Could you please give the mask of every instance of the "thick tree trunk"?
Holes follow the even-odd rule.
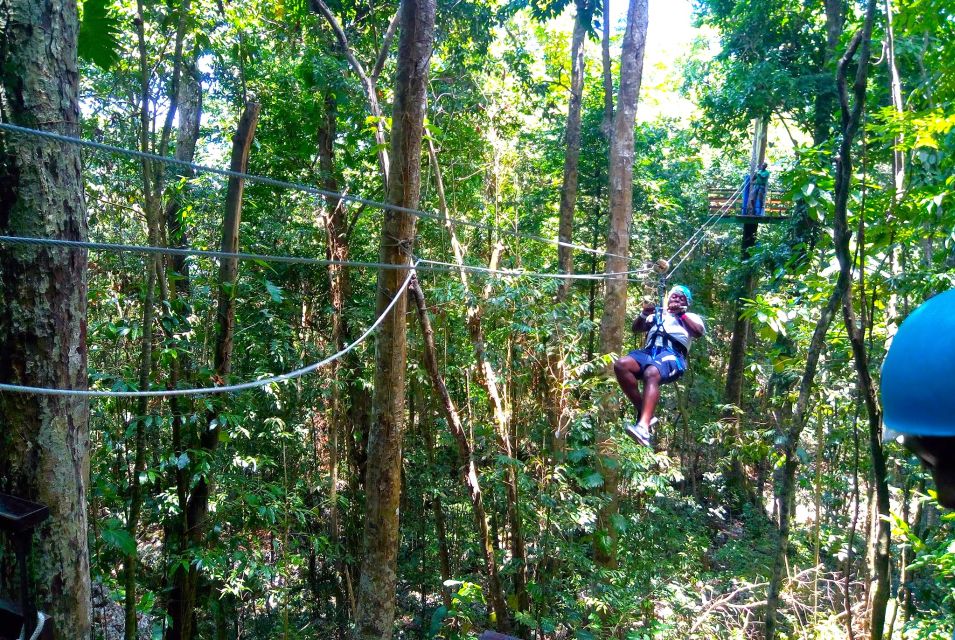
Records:
[[[214,350],[214,373],[219,384],[227,384],[231,372],[235,314],[234,290],[238,275],[238,259],[232,258],[220,261],[219,285],[217,309],[217,335]],[[187,569],[177,568],[169,601],[169,614],[173,622],[167,629],[166,640],[190,640],[196,633],[192,623],[197,600],[199,573],[194,565]],[[196,479],[194,488],[188,497],[184,521],[187,528],[178,535],[183,545],[183,551],[202,544],[206,531],[212,478],[201,474]],[[238,251],[244,179],[230,178],[228,187],[220,251],[233,253]],[[234,135],[230,170],[245,173],[260,110],[259,103],[250,102],[246,106]],[[214,410],[207,412],[206,427],[200,435],[198,445],[201,450],[210,453],[214,452],[218,445],[221,427],[216,419],[219,414]]]
[[[377,311],[380,315],[396,295],[399,300],[382,324],[377,341],[372,425],[369,436],[366,487],[367,494],[362,571],[358,595],[356,637],[365,640],[389,640],[393,633],[399,524],[398,508],[400,492],[403,429],[405,417],[406,319],[407,299],[400,290],[405,274],[399,270],[380,270],[378,279]],[[400,11],[400,36],[391,146],[391,171],[388,182],[388,202],[405,207],[418,207],[420,192],[420,158],[429,64],[432,51],[436,5],[434,0],[403,0]],[[380,243],[380,262],[408,266],[414,235],[415,219],[409,214],[386,210]]]
[[[35,537],[33,573],[40,608],[51,614],[57,635],[64,638],[88,638],[91,616],[86,494],[89,470],[88,400],[79,397],[0,393],[0,490],[48,505],[52,516]],[[82,390],[87,388],[87,258],[86,251],[0,246],[0,379],[3,383]],[[46,129],[73,136],[78,136],[77,3],[46,0],[7,0],[0,37],[0,117],[5,122]],[[0,133],[0,234],[86,241],[87,233],[81,158],[78,148]],[[5,584],[6,593],[16,592],[12,585]]]
[[[581,140],[581,109],[584,78],[584,43],[592,12],[588,0],[576,0],[576,16],[572,38],[571,57],[571,82],[567,123],[565,135],[566,144],[565,159],[559,213],[559,242],[572,244],[574,215],[577,198],[578,182],[578,170]],[[569,274],[573,273],[573,256],[571,248],[565,245],[558,245],[558,265],[561,273]],[[558,300],[564,299],[569,291],[572,279],[562,280],[558,293]]]
[[[634,126],[642,75],[648,20],[647,0],[630,0],[627,26],[622,47],[621,78],[610,146],[609,168],[610,216],[607,249],[607,273],[626,272],[628,264],[633,187],[632,180],[634,157]],[[623,344],[626,321],[626,276],[618,275],[607,278],[603,319],[601,320],[600,347],[603,353],[619,352]]]
[[[603,117],[601,123],[601,131],[605,138],[609,139],[611,135],[613,124],[614,111],[613,88],[613,79],[610,52],[611,37],[610,20],[610,0],[602,0],[602,13],[601,20],[602,28],[601,49],[604,109]]]
[[[492,608],[497,618],[497,628],[501,631],[509,631],[509,617],[502,590],[495,556],[489,533],[487,515],[484,507],[483,496],[480,485],[480,473],[474,460],[473,450],[465,429],[439,369],[431,324],[428,316],[426,303],[419,283],[416,279],[412,284],[411,292],[415,302],[423,334],[425,367],[440,400],[440,405],[457,446],[462,478],[471,501],[473,514],[483,557],[488,581],[488,593]]]
[[[607,245],[606,273],[620,273],[628,270],[628,263],[633,188],[632,179],[634,156],[634,125],[642,76],[648,20],[648,0],[630,0],[627,17],[627,26],[622,46],[620,84],[610,143],[609,168],[610,215]],[[600,458],[611,460],[610,464],[601,464],[601,472],[604,478],[603,491],[608,498],[597,514],[598,542],[595,549],[595,558],[601,565],[609,567],[616,565],[616,530],[611,521],[618,509],[617,492],[618,476],[615,451],[610,442],[607,426],[614,412],[605,406],[600,424],[597,442]],[[627,278],[624,274],[606,278],[604,308],[600,326],[600,353],[619,353],[623,347],[627,305]]]

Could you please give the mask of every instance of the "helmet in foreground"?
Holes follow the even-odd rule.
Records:
[[[932,298],[913,311],[899,328],[883,364],[881,388],[885,427],[903,436],[903,441],[931,470],[936,482],[940,505],[955,508],[955,288]]]

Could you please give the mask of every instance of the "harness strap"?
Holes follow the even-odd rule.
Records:
[[[669,349],[687,358],[687,349],[683,344],[676,340],[666,332],[661,319],[657,319],[655,325],[647,339],[647,347],[651,347],[654,351],[654,356],[659,349]]]

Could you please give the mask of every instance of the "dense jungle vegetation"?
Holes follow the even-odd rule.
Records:
[[[388,0],[81,0],[0,0],[0,121],[148,154],[144,157],[0,130],[0,235],[259,254],[258,258],[0,243],[0,383],[118,393],[97,398],[0,392],[0,491],[51,505],[52,519],[37,532],[31,575],[59,639],[476,638],[489,629],[521,639],[794,638],[950,639],[955,629],[955,513],[938,507],[933,480],[903,446],[882,440],[879,369],[897,325],[930,295],[955,287],[955,3],[950,0],[697,0],[690,25],[654,0]],[[662,258],[676,268],[669,282],[688,285],[709,332],[693,346],[688,374],[663,390],[654,448],[636,446],[622,431],[631,411],[609,368],[614,356],[639,346],[629,324],[659,286],[650,264]],[[733,189],[765,158],[783,221],[734,224],[739,202],[722,212],[714,189]],[[373,335],[315,372],[251,390],[218,395],[164,395],[166,391],[252,382],[319,362],[359,340],[394,299]],[[199,165],[272,178],[273,182],[216,174]],[[15,594],[14,575],[3,569],[0,592]],[[658,50],[686,31],[689,45]],[[275,263],[267,256],[326,260]]]

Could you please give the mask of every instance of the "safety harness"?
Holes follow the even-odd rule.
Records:
[[[648,333],[647,339],[644,349],[651,349],[651,355],[655,357],[660,351],[666,349],[674,352],[686,358],[688,353],[686,347],[667,332],[664,327],[662,315],[662,311],[659,307],[655,313],[654,323]]]
[[[654,323],[648,334],[644,349],[649,351],[652,357],[656,357],[661,350],[670,350],[680,355],[685,359],[688,354],[687,348],[668,333],[664,328],[663,313],[663,306],[666,293],[666,276],[662,273],[658,282],[658,296],[659,304],[655,307]]]

